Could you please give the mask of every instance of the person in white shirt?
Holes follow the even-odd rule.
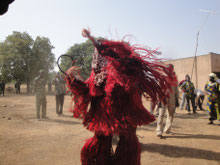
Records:
[[[202,107],[205,96],[205,95],[204,91],[203,91],[199,89],[195,89],[194,92],[196,100],[195,98],[196,108],[196,110],[198,105],[200,109],[200,110],[204,110]]]
[[[170,96],[166,103],[167,104],[161,103],[161,108],[159,108],[159,115],[157,121],[156,135],[161,138],[162,138],[162,133],[166,133],[169,134],[170,132],[173,121],[175,110],[179,105],[178,99],[179,97],[179,93],[178,86],[172,86],[172,90],[170,92]],[[166,123],[164,128],[163,124],[163,119],[167,110],[167,118]],[[172,64],[168,64],[171,65],[173,68],[173,65]]]

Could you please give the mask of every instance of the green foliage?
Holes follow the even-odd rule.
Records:
[[[37,37],[34,41],[28,33],[24,32],[25,33],[18,32],[14,32],[10,35],[4,41],[0,43],[0,73],[1,79],[3,79],[7,82],[14,80],[19,80],[22,82],[26,82],[28,86],[29,84],[38,74],[39,70],[43,69],[48,77],[49,72],[53,69],[54,65],[55,58],[52,52],[53,47],[51,44],[49,39],[44,37]]]
[[[66,54],[70,55],[76,62],[76,65],[80,67],[81,68],[80,71],[81,75],[84,79],[88,78],[91,71],[91,67],[92,55],[94,48],[94,47],[91,41],[89,40],[88,40],[85,42],[80,44],[76,44],[71,47],[67,52]],[[62,69],[62,70],[66,71],[69,67],[70,68],[72,63],[70,58],[66,57],[64,57],[61,59],[61,63],[60,65]]]
[[[44,37],[37,37],[34,42],[32,50],[34,59],[35,61],[35,69],[33,71],[32,75],[36,75],[34,76],[35,78],[37,74],[38,76],[39,70],[43,69],[46,73],[47,80],[48,79],[50,79],[50,72],[53,70],[54,66],[55,58],[53,52],[52,54],[52,49],[54,48],[51,44],[49,39]]]

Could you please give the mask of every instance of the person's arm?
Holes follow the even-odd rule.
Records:
[[[186,83],[185,82],[181,84],[180,89],[184,92],[185,92],[185,88],[186,84],[185,86]]]
[[[216,89],[216,93],[220,98],[220,85],[217,81],[216,83],[216,87],[215,91]]]
[[[68,75],[66,78],[67,82],[67,86],[74,95],[80,95],[89,94],[89,89],[88,87],[83,81],[76,78],[73,73],[74,73],[74,69],[76,68],[73,67],[71,68],[67,71],[67,75]]]
[[[175,93],[176,103],[176,107],[179,107],[179,93],[178,86],[176,86],[175,89]]]
[[[89,86],[88,88],[87,84],[80,80],[76,79],[73,73],[73,68],[70,68],[67,72],[66,80],[67,86],[71,92],[73,94],[74,94],[73,100],[75,104],[74,105],[74,109],[72,110],[74,115],[74,117],[79,118],[83,118],[86,116],[88,107],[91,99],[89,91]]]
[[[193,94],[195,89],[193,82],[192,84],[192,88]]]
[[[61,87],[63,92],[65,93],[66,91],[66,83],[64,79],[62,77],[61,79]]]
[[[38,84],[36,83],[38,82],[36,77],[33,82],[33,86],[34,92],[36,92],[36,88]]]
[[[206,92],[207,90],[208,92],[207,86],[207,82],[204,88]]]
[[[205,90],[208,95],[211,95],[212,92],[208,89],[208,82],[205,86]]]

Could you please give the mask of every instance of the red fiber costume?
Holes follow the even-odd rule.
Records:
[[[72,73],[71,67],[67,72],[67,84],[74,96],[73,100],[75,104],[74,106],[73,113],[75,118],[82,118],[84,126],[89,130],[94,132],[94,137],[87,140],[81,151],[81,157],[82,165],[140,165],[140,153],[141,151],[140,144],[136,135],[136,129],[137,127],[154,121],[156,119],[144,108],[142,101],[142,95],[151,98],[155,103],[159,101],[165,102],[166,98],[169,97],[167,94],[172,85],[176,85],[176,77],[172,68],[156,60],[151,51],[146,49],[135,46],[130,46],[129,43],[121,41],[97,40],[94,37],[90,36],[90,32],[84,29],[82,33],[84,37],[88,37],[93,43],[95,47],[95,51],[93,55],[92,70],[89,78],[85,81],[78,80]],[[112,135],[118,135],[120,139],[117,146],[115,153],[113,153],[112,146]]]

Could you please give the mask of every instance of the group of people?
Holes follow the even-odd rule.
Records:
[[[47,118],[46,113],[46,102],[47,104],[46,97],[46,91],[45,87],[47,83],[47,82],[45,78],[45,73],[42,69],[41,71],[40,69],[39,76],[35,78],[34,83],[34,88],[36,96],[36,109],[38,121],[39,120]],[[58,116],[62,115],[63,114],[63,110],[64,98],[66,91],[65,82],[61,75],[58,72],[55,77],[52,81],[52,85],[53,83],[55,86],[55,90],[56,96],[55,94],[56,106],[56,112]]]
[[[199,89],[195,89],[194,84],[190,81],[190,77],[188,74],[185,76],[185,80],[182,80],[179,84],[179,86],[182,92],[182,96],[181,100],[180,109],[183,110],[184,108],[185,101],[186,99],[186,104],[185,108],[188,112],[190,115],[190,102],[193,110],[193,114],[195,114],[198,106],[200,110],[204,110],[202,106],[206,94],[206,92],[208,96],[207,101],[207,110],[209,113],[209,118],[210,122],[207,124],[214,124],[213,120],[220,120],[220,109],[219,111],[220,103],[220,84],[217,80],[217,78],[216,74],[212,73],[210,74],[209,75],[209,80],[205,86],[204,91]],[[177,86],[174,86],[172,90],[171,91],[170,96],[166,104],[159,103],[157,106],[158,114],[156,133],[158,137],[162,137],[162,133],[166,133],[169,134],[170,132],[171,127],[175,110],[179,105],[178,99],[179,99],[179,91]],[[163,120],[166,109],[167,109],[167,118],[166,123],[164,128],[163,126]],[[153,113],[153,107],[151,102],[151,113]]]
[[[193,109],[193,113],[196,113],[197,106],[199,106],[200,110],[204,110],[202,106],[206,94],[208,95],[207,102],[207,108],[206,108],[208,111],[210,116],[209,120],[210,120],[209,124],[213,124],[213,120],[217,120],[216,119],[220,120],[219,110],[220,102],[220,84],[217,79],[217,77],[215,73],[210,73],[208,82],[205,84],[204,91],[203,91],[199,89],[195,89],[193,84],[190,80],[190,76],[186,75],[185,80],[180,83],[179,85],[182,90],[183,94],[182,95],[181,110],[182,110],[184,106],[184,102],[185,98],[187,101],[186,108],[190,113],[190,101]]]
[[[1,81],[0,84],[0,97],[1,95],[4,96],[5,95],[5,91],[6,85],[5,81]],[[20,94],[20,89],[21,83],[18,79],[18,81],[16,81],[14,86],[15,88],[15,92],[16,94]],[[13,90],[12,87],[11,90]]]
[[[179,92],[177,80],[173,64],[166,65],[156,61],[148,49],[132,46],[128,42],[118,41],[112,41],[104,39],[97,39],[90,35],[89,30],[83,29],[82,35],[90,39],[94,46],[94,50],[92,62],[92,70],[89,78],[84,81],[77,76],[76,67],[72,66],[66,73],[66,84],[72,94],[72,97],[75,104],[72,110],[74,117],[83,119],[83,125],[89,130],[94,132],[94,136],[87,140],[81,151],[81,159],[82,165],[87,165],[91,164],[102,165],[114,164],[120,165],[124,164],[131,165],[140,165],[140,157],[141,149],[140,144],[136,135],[136,130],[137,126],[149,124],[155,120],[155,116],[148,112],[143,105],[142,101],[142,97],[151,98],[152,106],[159,105],[159,113],[156,132],[157,136],[162,137],[162,132],[169,133],[171,128],[176,107],[179,107]],[[197,105],[202,109],[202,103],[204,99],[204,94],[199,90],[195,90],[193,83],[190,80],[190,78],[187,74],[185,80],[181,82],[179,86],[183,93],[181,108],[183,110],[184,98],[187,100],[186,108],[190,113],[190,101],[192,105],[192,110],[195,115]],[[210,124],[213,124],[213,120],[219,119],[219,113],[220,85],[215,80],[213,73],[204,89],[209,93],[208,101],[210,116]],[[43,76],[43,71],[40,71],[40,75],[35,79],[35,83],[37,110],[37,116],[40,120],[40,107],[42,107],[42,118],[46,118],[46,97],[45,88],[46,82]],[[63,105],[65,89],[65,82],[58,73],[53,82],[56,89],[56,111],[59,116],[63,113]],[[114,153],[112,147],[112,137],[115,135],[119,136],[119,141]],[[165,128],[163,126],[163,119],[167,110],[167,120]],[[141,57],[138,51],[145,52],[145,56]],[[146,58],[150,59],[148,62]]]
[[[191,82],[190,77],[188,74],[184,77],[186,78],[180,82],[179,85],[180,88],[182,92],[182,94],[180,108],[182,111],[184,108],[185,101],[186,99],[186,104],[185,108],[190,114],[190,105],[192,106],[193,112],[193,113],[197,113],[196,112],[198,106],[200,110],[204,110],[202,106],[205,96],[205,92],[203,90],[199,89],[195,89],[194,84]]]

